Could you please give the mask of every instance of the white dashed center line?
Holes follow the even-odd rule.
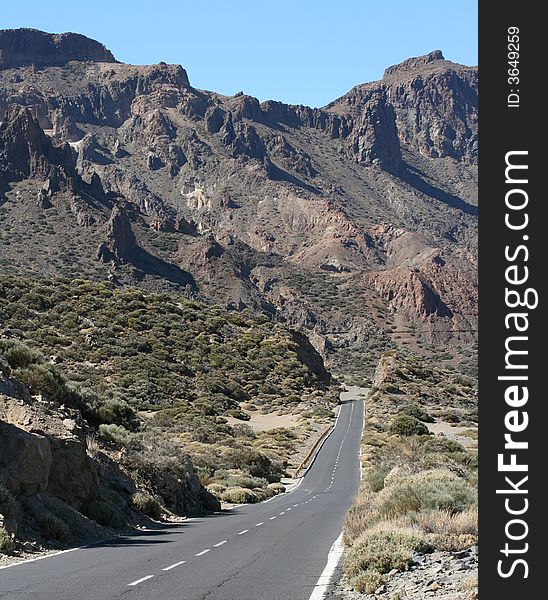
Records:
[[[198,557],[203,555],[209,552],[210,551],[209,547],[208,549],[206,549],[200,552],[195,555],[196,556]]]
[[[273,520],[276,519],[276,516],[273,516],[272,518],[271,516],[269,520]]]
[[[238,533],[238,535],[242,535],[248,532],[250,530],[246,529]]]
[[[261,523],[257,523],[256,526],[257,527],[259,527],[263,525],[265,523],[263,522],[259,522]]]
[[[226,542],[227,544],[227,540],[224,540],[218,543],[214,544],[214,547],[219,547],[225,544]]]
[[[129,586],[135,586],[149,579],[154,577],[154,575],[148,575],[144,577],[143,577],[132,582],[127,585]]]
[[[185,563],[187,561],[182,560],[162,569],[164,571],[168,571],[181,565]]]

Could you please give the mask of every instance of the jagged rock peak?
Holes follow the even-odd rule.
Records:
[[[70,148],[67,144],[58,147],[53,144],[40,127],[38,122],[29,108],[13,104],[9,106],[0,126],[0,180],[15,181],[28,177],[42,176],[47,177],[55,167],[60,167],[68,174],[72,168],[72,158]]]
[[[106,229],[106,241],[99,246],[97,253],[97,258],[103,262],[119,261],[122,262],[129,262],[134,254],[137,246],[136,240],[127,211],[126,207],[122,205],[115,205],[112,210]]]
[[[71,61],[112,62],[117,62],[111,52],[102,44],[83,35],[71,32],[58,34],[53,34],[30,28],[0,30],[0,69],[7,69],[30,65],[41,67],[52,66],[62,66]]]
[[[439,61],[446,61],[441,50],[436,50],[424,55],[410,58],[398,64],[386,68],[384,72],[384,78],[399,73],[413,71],[430,64]]]

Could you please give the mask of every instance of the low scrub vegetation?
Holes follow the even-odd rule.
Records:
[[[136,492],[132,498],[132,506],[144,514],[156,520],[160,518],[162,513],[162,508],[157,499],[145,492]]]
[[[21,516],[21,507],[19,503],[11,492],[5,486],[0,483],[0,513],[4,518],[17,519]]]
[[[366,404],[366,418],[362,444],[364,475],[359,493],[346,519],[344,539],[348,549],[343,569],[349,584],[360,593],[373,593],[385,582],[391,570],[408,570],[415,555],[435,550],[454,551],[466,549],[477,543],[477,457],[474,449],[466,448],[455,440],[432,436],[425,424],[434,420],[430,416],[446,393],[446,386],[453,387],[458,398],[452,397],[450,404],[457,410],[472,412],[475,395],[472,382],[428,364],[422,360],[390,354],[379,367],[374,388]],[[397,403],[394,395],[397,388]]]
[[[23,383],[33,395],[53,404],[78,409],[87,422],[88,455],[97,456],[102,450],[121,463],[142,489],[155,493],[164,475],[185,482],[193,465],[204,487],[210,486],[215,496],[243,494],[250,502],[266,498],[280,490],[269,486],[280,481],[297,446],[307,436],[304,428],[294,430],[280,429],[255,433],[247,423],[250,410],[299,413],[320,421],[334,417],[330,407],[337,403],[338,391],[317,359],[310,360],[311,349],[301,347],[303,341],[282,325],[269,322],[264,318],[237,314],[189,300],[175,294],[149,292],[79,279],[32,280],[20,277],[0,276],[0,319],[8,339],[0,339],[0,366],[5,376]],[[107,498],[81,507],[84,514],[108,527],[124,527],[125,517]],[[154,518],[158,511],[155,505],[137,494],[132,506]],[[241,420],[241,424],[229,425],[226,416]],[[48,534],[56,533],[54,521],[48,524]]]
[[[402,414],[397,416],[390,422],[389,429],[390,433],[404,436],[421,435],[427,435],[430,433],[428,427],[418,419],[412,416]]]
[[[2,527],[0,527],[0,553],[9,554],[13,552],[15,546],[13,541],[11,537],[6,530]]]
[[[62,401],[66,392],[55,371],[41,357],[46,356],[63,365],[63,371],[77,394],[88,417],[98,423],[114,423],[132,429],[135,410],[175,407],[189,416],[233,414],[245,418],[239,403],[251,400],[259,408],[281,408],[309,401],[311,405],[317,404],[313,392],[330,393],[327,374],[303,362],[301,348],[287,329],[260,317],[243,316],[185,299],[178,295],[148,293],[135,289],[120,289],[109,283],[62,279],[34,281],[23,278],[0,276],[0,320],[27,349],[11,340],[2,342],[2,352],[9,365],[30,388]]]

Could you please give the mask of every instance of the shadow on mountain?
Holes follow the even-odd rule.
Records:
[[[197,290],[197,285],[193,276],[176,265],[163,260],[151,254],[142,248],[138,247],[134,255],[131,260],[131,264],[145,275],[160,277],[173,283],[180,286],[191,286],[193,290]]]
[[[275,163],[268,161],[265,165],[269,178],[274,181],[284,181],[290,183],[311,193],[317,195],[320,193],[317,188],[308,184],[276,165]]]
[[[459,197],[434,186],[426,181],[424,173],[413,167],[406,165],[406,170],[399,176],[402,180],[424,194],[433,198],[451,207],[459,210],[467,214],[474,216],[478,216],[478,207],[467,203]]]

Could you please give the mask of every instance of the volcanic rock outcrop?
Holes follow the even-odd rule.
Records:
[[[0,191],[4,194],[3,217],[24,245],[0,236],[3,255],[22,270],[33,260],[33,269],[51,271],[51,263],[35,261],[34,244],[59,249],[70,239],[71,253],[60,261],[76,265],[81,276],[116,276],[117,281],[152,287],[182,285],[177,268],[191,273],[201,298],[241,310],[247,308],[302,328],[326,355],[343,344],[363,354],[363,346],[399,344],[391,332],[396,321],[414,323],[428,342],[448,342],[455,331],[470,331],[459,337],[459,345],[474,343],[476,323],[477,205],[477,68],[451,63],[438,50],[388,68],[380,81],[359,85],[322,109],[264,101],[242,93],[230,97],[194,88],[181,65],[136,66],[119,63],[98,43],[63,34],[11,30],[0,33],[0,113],[2,133],[0,144]],[[40,210],[48,222],[39,241],[24,228],[28,211]],[[62,179],[70,181],[69,214],[61,210],[55,194],[64,193]],[[129,267],[140,250],[148,257],[139,273]],[[102,260],[110,268],[97,271]]]

